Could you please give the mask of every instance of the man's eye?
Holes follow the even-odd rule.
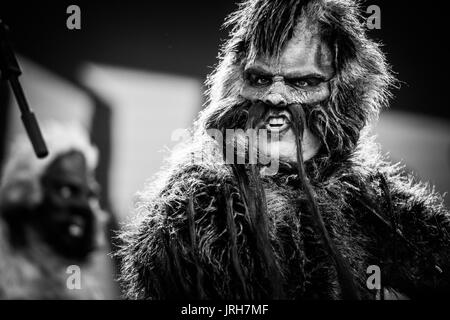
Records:
[[[309,82],[305,80],[301,80],[299,81],[295,81],[294,84],[295,86],[300,87],[305,87],[309,86]]]
[[[249,80],[252,85],[260,86],[269,85],[271,81],[271,80],[269,77],[257,75],[252,74],[250,75],[249,76]]]
[[[317,86],[318,85],[323,82],[323,80],[319,78],[310,78],[306,79],[294,79],[290,81],[292,85],[293,85],[300,88],[313,87]]]

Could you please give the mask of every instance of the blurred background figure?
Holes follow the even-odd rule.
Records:
[[[99,187],[94,175],[98,160],[98,151],[90,142],[86,131],[77,126],[54,124],[42,127],[51,154],[45,159],[36,159],[27,137],[19,136],[12,145],[1,177],[0,194],[0,298],[13,299],[99,299],[112,296],[110,292],[105,292],[105,274],[113,281],[111,268],[105,268],[105,258],[110,249],[107,230],[110,216],[99,207]]]
[[[50,151],[50,156],[43,160],[36,159],[27,138],[22,136],[13,143],[1,178],[0,197],[0,220],[2,248],[0,252],[0,296],[11,298],[101,298],[101,280],[92,273],[99,255],[105,255],[110,251],[106,229],[109,218],[107,213],[100,208],[98,200],[99,186],[95,179],[94,172],[98,159],[97,150],[90,143],[86,132],[78,127],[54,124],[43,129]],[[71,291],[67,285],[68,269],[71,265],[79,266],[80,270],[81,287]]]

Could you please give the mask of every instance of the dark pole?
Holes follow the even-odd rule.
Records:
[[[22,73],[22,72],[11,47],[8,40],[8,35],[9,29],[0,19],[0,64],[1,78],[7,80],[10,84],[17,101],[21,114],[21,118],[36,155],[39,158],[44,158],[49,154],[35,115],[28,105],[22,86],[21,86],[18,78]]]

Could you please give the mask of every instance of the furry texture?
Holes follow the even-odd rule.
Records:
[[[230,39],[224,45],[217,68],[209,78],[208,104],[194,125],[194,138],[180,151],[175,153],[157,179],[138,195],[135,216],[121,233],[122,247],[118,254],[123,260],[121,279],[125,296],[132,299],[154,299],[199,298],[234,299],[239,298],[338,299],[343,297],[336,268],[317,231],[307,198],[297,172],[285,165],[276,176],[254,181],[251,166],[232,167],[225,165],[216,144],[206,132],[210,128],[221,130],[244,127],[249,115],[250,103],[240,96],[244,64],[260,55],[278,55],[292,34],[299,20],[308,20],[317,25],[334,51],[337,74],[330,83],[332,93],[327,102],[305,107],[308,126],[321,140],[323,147],[317,156],[305,163],[306,171],[326,228],[335,246],[348,263],[361,298],[374,299],[377,293],[366,287],[368,265],[377,265],[381,268],[383,285],[413,298],[450,291],[450,217],[440,196],[423,183],[417,182],[398,165],[393,165],[381,156],[377,146],[365,133],[389,98],[393,80],[383,54],[376,43],[368,39],[359,16],[358,4],[349,0],[284,1],[250,0],[242,3],[238,11],[229,18],[227,25],[231,27]],[[259,200],[253,209],[247,192],[253,192]],[[192,154],[203,156],[203,163],[192,164]],[[246,175],[250,181],[240,181]],[[253,217],[262,211],[265,215]]]

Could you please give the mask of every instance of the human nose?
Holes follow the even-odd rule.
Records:
[[[271,86],[267,94],[263,99],[263,102],[269,105],[271,105],[281,107],[285,107],[287,104],[286,93],[286,89],[284,84],[282,80],[278,80],[278,82],[276,78],[274,82]]]

